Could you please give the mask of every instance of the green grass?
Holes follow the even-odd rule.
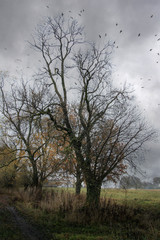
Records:
[[[102,198],[102,208],[98,211],[88,212],[83,206],[83,202],[85,190],[83,188],[83,193],[80,199],[75,200],[75,196],[73,193],[73,189],[68,189],[68,191],[64,191],[64,189],[56,189],[52,195],[50,190],[46,190],[44,199],[35,209],[33,202],[17,202],[18,209],[31,220],[45,230],[49,240],[49,239],[66,240],[66,239],[73,240],[148,240],[160,240],[160,190],[126,190],[128,191],[117,189],[103,189],[101,194]]]

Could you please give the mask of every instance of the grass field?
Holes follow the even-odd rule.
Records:
[[[43,199],[39,203],[35,205],[33,195],[29,195],[29,193],[16,193],[17,207],[25,216],[46,230],[48,239],[75,240],[160,240],[160,190],[132,190],[108,189],[103,189],[101,195],[102,199],[100,208],[89,211],[84,207],[85,197],[85,189],[83,189],[82,194],[79,198],[75,196],[72,189],[65,190],[63,189],[50,190],[48,189],[44,191]]]

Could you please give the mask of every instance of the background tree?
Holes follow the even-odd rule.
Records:
[[[0,151],[0,186],[6,188],[11,188],[16,186],[17,184],[17,177],[19,170],[19,165],[18,160],[14,160],[16,159],[15,154],[15,150],[6,145],[2,143],[1,142]],[[13,163],[12,161],[11,163],[11,159],[14,159]]]
[[[14,158],[10,158],[10,162],[14,162],[17,158],[19,160],[19,164],[22,166],[22,170],[27,169],[26,175],[28,180],[28,186],[36,187],[37,188],[41,188],[44,181],[52,174],[56,172],[63,160],[63,159],[58,152],[60,150],[61,140],[56,131],[51,124],[48,124],[48,119],[35,116],[30,109],[29,101],[32,101],[37,107],[40,100],[40,96],[36,96],[36,100],[34,94],[28,90],[23,82],[22,87],[16,87],[12,86],[8,95],[2,84],[0,88],[2,99],[1,112],[3,115],[4,120],[2,123],[2,131],[3,135],[2,140],[6,145],[11,144],[14,148]],[[27,186],[26,180],[24,185]],[[32,178],[29,180],[29,176]]]
[[[83,35],[83,27],[79,26],[77,21],[70,18],[66,20],[63,14],[53,18],[48,18],[45,23],[39,26],[36,37],[33,41],[32,46],[35,50],[39,51],[44,61],[44,66],[38,76],[40,82],[48,88],[48,92],[54,97],[54,101],[51,101],[42,108],[37,110],[42,114],[47,114],[50,118],[57,130],[65,132],[68,137],[76,155],[76,159],[82,170],[87,187],[87,196],[86,200],[89,205],[95,204],[98,205],[100,197],[101,186],[104,179],[123,161],[130,165],[134,165],[137,158],[139,149],[149,140],[153,137],[153,133],[144,122],[134,106],[133,99],[125,87],[121,89],[116,88],[112,83],[111,78],[111,70],[110,57],[112,50],[113,44],[109,42],[101,47],[97,47],[95,43],[85,41]],[[77,123],[75,129],[69,118],[70,106],[76,104],[74,111]],[[58,119],[57,105],[62,114],[62,118]]]
[[[139,178],[135,176],[130,176],[130,175],[128,176],[123,176],[120,181],[120,187],[123,188],[127,189],[131,188],[135,188],[135,189],[139,188],[143,188],[143,183]]]
[[[153,184],[156,186],[154,187],[160,188],[160,177],[154,177],[153,180]]]

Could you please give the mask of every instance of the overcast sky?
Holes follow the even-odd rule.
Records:
[[[89,39],[96,41],[100,44],[107,40],[105,36],[107,32],[107,39],[115,42],[115,47],[112,58],[113,74],[113,78],[120,84],[126,82],[134,88],[138,103],[150,123],[154,127],[159,131],[160,129],[160,0],[68,0],[0,0],[0,70],[7,71],[11,74],[16,74],[22,72],[28,76],[38,66],[38,59],[29,48],[27,42],[30,40],[36,26],[45,16],[54,16],[62,11],[65,15],[69,15],[75,17],[85,25],[85,30]],[[149,176],[160,176],[160,142],[152,144],[152,148],[146,156],[146,161],[145,165]]]

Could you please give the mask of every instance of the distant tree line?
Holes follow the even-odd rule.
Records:
[[[120,185],[119,183],[120,188],[131,189],[131,188],[138,189],[160,189],[160,177],[154,177],[152,181],[153,182],[145,181],[141,181],[141,179],[135,176],[127,175],[129,176],[123,176],[120,181]]]

